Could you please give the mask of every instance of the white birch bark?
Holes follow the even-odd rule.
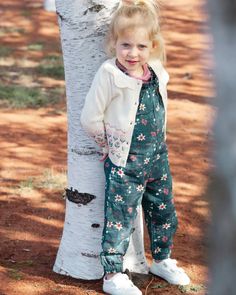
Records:
[[[56,11],[55,0],[44,0],[44,8],[45,10],[54,12]]]
[[[210,241],[211,241],[210,254],[210,275],[211,279],[210,290],[210,294],[215,295],[222,295],[235,294],[236,262],[236,81],[236,20],[235,16],[236,8],[236,1],[209,0],[209,5],[211,20],[210,22],[214,39],[214,43],[216,82],[217,97],[216,104],[218,111],[217,117],[214,128],[216,150],[215,151],[215,160],[216,166],[212,183],[209,189],[212,203],[212,221]]]
[[[104,216],[103,212],[104,202],[104,179],[103,164],[99,162],[99,158],[95,144],[87,136],[81,128],[79,118],[84,99],[96,70],[105,58],[105,54],[103,50],[104,35],[112,12],[118,4],[119,0],[114,1],[108,0],[57,0],[56,3],[61,35],[62,46],[65,70],[66,88],[68,103],[67,102],[68,118],[68,188],[72,187],[82,193],[88,193],[97,197],[86,205],[78,205],[70,201],[66,200],[66,213],[63,233],[55,264],[53,270],[58,273],[81,279],[97,279],[102,277],[103,273],[103,269],[100,263],[99,256],[101,249],[101,243],[103,223]],[[131,238],[129,249],[125,257],[124,263],[124,267],[132,271],[143,273],[147,273],[147,267],[143,243],[143,226],[141,213],[141,209],[139,215],[135,223],[135,230]]]

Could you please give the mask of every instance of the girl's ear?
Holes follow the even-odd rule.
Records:
[[[152,43],[152,50],[154,50],[158,47],[158,43],[157,40],[153,40]]]
[[[116,54],[116,40],[112,39],[111,41],[110,39],[110,47],[109,45],[111,52],[111,54],[114,55]]]
[[[109,45],[111,49],[112,47],[112,50],[114,50],[116,45],[116,42],[114,38],[110,36],[109,41]]]

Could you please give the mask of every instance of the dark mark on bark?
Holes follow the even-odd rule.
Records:
[[[90,147],[92,148],[88,148],[78,149],[72,148],[71,151],[72,153],[76,153],[78,155],[87,155],[96,154],[98,153],[95,148]]]
[[[73,19],[68,17],[66,14],[64,15],[63,16],[62,11],[58,11],[57,9],[56,14],[57,14],[60,26],[61,28],[61,23],[66,23],[70,26],[77,28],[78,27],[78,23],[75,21],[73,21]],[[64,38],[61,40],[64,41],[68,39]]]
[[[93,12],[97,13],[101,11],[101,10],[105,8],[105,7],[104,5],[96,4],[90,7],[86,10],[84,11],[83,15],[85,15],[89,12]]]
[[[59,13],[61,12],[56,11],[57,14],[61,21],[65,21],[65,19],[63,15],[61,14]]]
[[[91,227],[94,228],[99,228],[100,226],[100,224],[92,224]]]
[[[82,193],[78,192],[78,190],[71,188],[72,189],[65,189],[67,199],[72,202],[78,204],[86,205],[92,201],[92,200],[96,198],[95,196],[87,193]]]
[[[84,256],[91,258],[98,258],[99,256],[99,255],[88,253],[83,253],[82,251],[81,255]]]

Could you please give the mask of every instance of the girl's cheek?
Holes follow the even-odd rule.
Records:
[[[125,56],[127,52],[126,50],[122,50],[121,53],[122,56]]]

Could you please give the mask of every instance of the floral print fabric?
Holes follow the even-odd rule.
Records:
[[[127,164],[125,168],[114,165],[108,157],[105,161],[104,166],[106,179],[105,198],[105,220],[102,243],[103,252],[101,254],[101,262],[106,273],[117,272],[123,272],[122,260],[128,248],[129,238],[133,230],[133,223],[137,215],[137,211],[141,203],[143,208],[145,219],[149,233],[153,258],[159,260],[169,257],[173,240],[173,236],[177,227],[177,218],[172,193],[172,179],[169,166],[167,147],[164,138],[164,108],[159,91],[158,80],[152,70],[152,79],[147,83],[143,84],[140,95],[140,100]]]

